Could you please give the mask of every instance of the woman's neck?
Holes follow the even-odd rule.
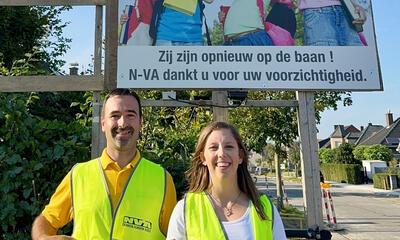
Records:
[[[230,182],[226,184],[217,184],[213,183],[213,185],[209,188],[208,192],[215,198],[217,198],[220,202],[225,203],[231,201],[233,201],[240,193],[241,192],[237,183],[234,183]]]

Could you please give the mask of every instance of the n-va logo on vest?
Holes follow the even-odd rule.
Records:
[[[152,224],[151,222],[146,220],[133,217],[125,216],[124,217],[123,222],[123,226],[124,226],[137,229],[139,230],[143,230],[149,232],[151,232],[152,228]]]

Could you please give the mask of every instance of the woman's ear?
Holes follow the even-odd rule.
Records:
[[[202,165],[207,166],[206,162],[205,161],[204,152],[200,152],[200,159],[202,163]]]
[[[241,148],[239,151],[239,164],[241,164],[243,162],[245,155],[243,150]]]

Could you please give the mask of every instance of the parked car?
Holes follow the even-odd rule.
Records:
[[[264,175],[268,172],[268,168],[266,167],[257,167],[255,171],[255,174],[258,175]]]
[[[249,166],[248,169],[250,173],[255,173],[257,167],[255,166]]]

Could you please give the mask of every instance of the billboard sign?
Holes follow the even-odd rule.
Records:
[[[178,7],[180,0],[164,0],[163,11],[157,11],[160,16],[156,18],[158,22],[154,24],[156,31],[152,30],[151,17],[154,13],[154,0],[119,0],[119,33],[117,87],[147,89],[258,89],[281,90],[332,90],[375,91],[383,89],[376,44],[371,5],[368,0],[356,0],[359,4],[352,8],[346,8],[346,4],[352,4],[351,1],[337,1],[336,5],[324,7],[317,11],[306,4],[307,0],[300,0],[295,4],[287,0],[276,0],[283,3],[272,3],[268,0],[264,0],[262,4],[268,4],[267,11],[262,13],[258,5],[261,0],[254,0],[254,6],[242,5],[241,0],[228,0],[205,3],[204,17],[201,17],[201,8],[196,0],[185,0],[183,5]],[[208,20],[212,46],[207,45],[205,27],[199,27],[204,19]],[[340,12],[333,20],[329,12]],[[342,24],[330,29],[332,22]],[[148,32],[157,32],[155,37]],[[154,46],[152,37],[157,39]],[[260,19],[266,19],[264,25]],[[357,11],[352,14],[348,11]],[[242,17],[248,12],[248,16]],[[187,3],[193,1],[191,5]]]

